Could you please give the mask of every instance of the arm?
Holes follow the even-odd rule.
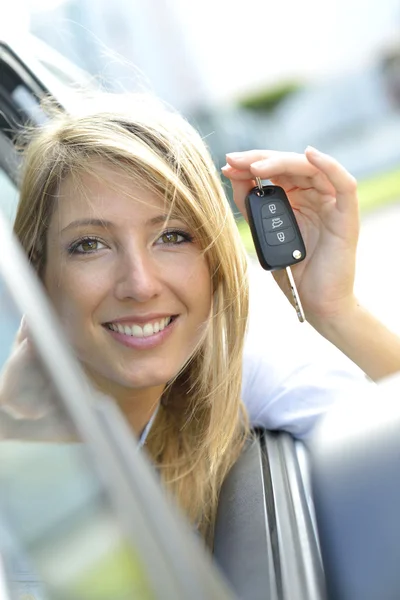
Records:
[[[322,320],[316,320],[313,324],[317,331],[336,346],[354,362],[372,379],[376,381],[400,370],[400,337],[392,332],[355,300],[353,305],[346,314],[336,316]]]
[[[307,250],[307,258],[292,269],[308,322],[322,335],[336,346],[362,369],[370,378],[375,380],[400,370],[400,339],[358,304],[354,294],[354,283],[357,245],[359,232],[359,213],[356,181],[340,164],[331,157],[312,148],[307,148],[304,154],[258,150],[227,155],[227,163],[222,172],[231,180],[235,203],[247,219],[244,203],[245,196],[255,184],[255,177],[268,179],[285,190],[295,213]],[[291,297],[284,271],[275,271],[273,277],[291,302]]]

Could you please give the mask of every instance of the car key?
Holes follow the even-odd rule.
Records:
[[[285,269],[293,298],[297,315],[300,322],[305,322],[304,313],[294,279],[291,270],[291,265],[301,262],[306,256],[306,249],[292,208],[284,190],[280,186],[269,185],[263,186],[260,178],[256,178],[258,187],[253,188],[248,195],[245,202],[251,232],[259,261],[263,268],[270,271]]]

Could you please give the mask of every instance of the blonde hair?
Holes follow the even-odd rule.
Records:
[[[147,441],[148,451],[159,469],[162,478],[191,520],[206,536],[214,521],[220,488],[227,473],[239,455],[248,431],[247,417],[241,400],[242,360],[243,343],[248,313],[247,260],[232,213],[215,167],[208,151],[200,136],[182,117],[148,96],[103,94],[80,99],[76,109],[67,113],[51,108],[49,121],[34,133],[26,151],[19,204],[14,229],[34,268],[42,276],[46,258],[46,236],[60,181],[68,175],[90,172],[95,161],[101,160],[124,171],[135,183],[148,186],[163,196],[173,211],[181,215],[193,230],[206,255],[212,279],[212,316],[202,341],[179,374],[167,387],[161,405]]]

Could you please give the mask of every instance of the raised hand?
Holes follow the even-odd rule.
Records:
[[[23,320],[10,356],[0,373],[0,439],[46,440],[50,441],[59,440],[70,440],[74,438],[74,432],[62,409],[53,386],[45,373],[28,334],[26,325]]]
[[[307,259],[292,267],[293,273],[307,319],[316,326],[319,321],[351,310],[356,302],[353,292],[357,244],[359,232],[359,216],[356,180],[335,159],[312,148],[307,148],[304,154],[263,150],[255,150],[227,155],[227,164],[221,171],[231,180],[235,204],[247,220],[244,201],[250,189],[255,186],[255,178],[268,179],[285,190],[295,213],[307,250]],[[291,302],[291,296],[284,272],[278,271],[273,275]]]

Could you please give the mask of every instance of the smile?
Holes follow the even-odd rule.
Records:
[[[170,324],[174,317],[173,316],[169,316],[156,321],[147,323],[142,326],[137,324],[133,324],[129,325],[120,323],[107,323],[106,327],[115,332],[117,332],[123,335],[130,336],[138,338],[149,337],[162,331]]]
[[[174,329],[176,324],[179,320],[179,315],[172,315],[172,316],[160,318],[156,320],[139,325],[138,323],[120,323],[116,322],[103,324],[105,328],[115,341],[129,348],[139,350],[145,350],[153,348],[163,343],[171,334]]]

